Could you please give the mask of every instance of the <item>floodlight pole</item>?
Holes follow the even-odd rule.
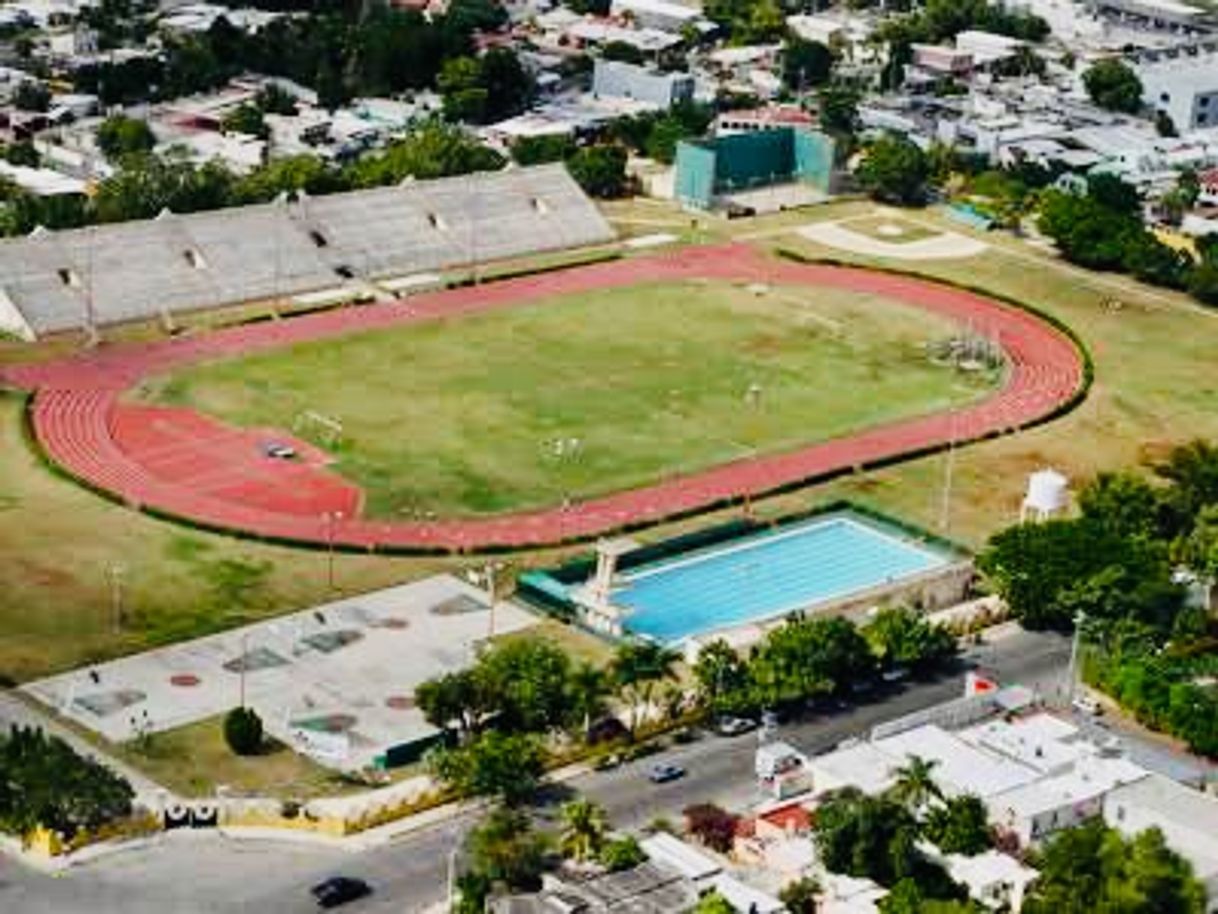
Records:
[[[949,418],[950,427],[948,449],[946,457],[939,524],[940,529],[946,532],[950,529],[952,489],[953,484],[957,431],[957,416],[953,408]]]
[[[327,580],[329,590],[333,591],[335,587],[335,532],[334,528],[336,521],[341,520],[344,515],[341,511],[325,512],[327,543]]]
[[[111,609],[113,632],[118,633],[122,631],[122,598],[123,576],[125,569],[122,564],[117,562],[110,565],[108,572],[111,588]]]
[[[239,707],[244,709],[246,705],[246,672],[248,664],[248,631],[244,631],[241,637],[241,654],[239,660]]]

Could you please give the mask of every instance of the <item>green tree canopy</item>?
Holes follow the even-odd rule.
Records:
[[[433,774],[465,796],[490,796],[499,798],[509,805],[521,803],[531,797],[544,770],[546,754],[541,742],[533,734],[505,734],[491,729],[460,747],[434,750],[429,756],[429,767]]]
[[[818,42],[804,40],[790,33],[784,43],[781,75],[785,87],[791,92],[803,92],[822,85],[828,80],[831,74],[834,61],[833,55],[828,47]]]
[[[234,754],[241,756],[250,756],[259,754],[263,747],[264,732],[261,717],[250,707],[237,707],[229,711],[225,717],[223,730],[226,743]]]
[[[974,795],[964,795],[950,798],[928,809],[923,827],[924,835],[944,853],[972,856],[981,853],[991,847],[993,843],[987,808],[982,800]]]
[[[122,115],[112,115],[104,120],[97,128],[96,135],[98,147],[108,160],[115,161],[127,155],[151,152],[156,143],[156,137],[146,121]]]
[[[861,186],[878,200],[904,205],[919,205],[925,202],[926,187],[929,174],[929,166],[925,153],[908,139],[895,136],[884,136],[867,148],[864,159],[857,169],[856,176]]]
[[[1205,909],[1205,890],[1193,875],[1190,864],[1166,846],[1162,833],[1155,829],[1143,832],[1132,839],[1126,839],[1097,819],[1079,827],[1062,831],[1053,836],[1035,861],[1040,874],[1025,896],[1023,911],[1027,914],[1091,914],[1100,910],[1112,914],[1141,914],[1152,911],[1158,914],[1201,914]]]
[[[22,837],[39,825],[70,837],[83,829],[93,829],[131,814],[134,793],[128,782],[92,758],[79,755],[65,740],[45,734],[40,728],[14,726],[6,735],[0,735],[0,830]]]
[[[1143,89],[1142,83],[1134,71],[1122,61],[1115,57],[1098,61],[1087,69],[1083,76],[1084,85],[1091,99],[1098,105],[1109,110],[1133,114],[1141,110]]]

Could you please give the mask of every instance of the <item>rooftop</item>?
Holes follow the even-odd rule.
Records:
[[[903,765],[909,757],[916,756],[935,763],[933,777],[947,793],[955,795],[970,793],[984,798],[1020,787],[1037,779],[1038,771],[995,753],[977,748],[935,725],[923,725],[877,741],[875,746]]]

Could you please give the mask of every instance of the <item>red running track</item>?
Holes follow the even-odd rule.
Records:
[[[74,477],[125,502],[207,526],[266,538],[373,550],[475,550],[480,548],[533,546],[606,533],[936,448],[951,440],[965,441],[1011,431],[1048,416],[1078,396],[1085,382],[1084,361],[1068,335],[1023,310],[974,293],[908,277],[859,269],[774,260],[744,245],[724,245],[619,261],[417,296],[400,303],[324,312],[283,321],[231,328],[196,337],[107,347],[57,361],[12,367],[3,378],[35,393],[31,413],[34,432],[49,456]],[[152,411],[120,401],[122,393],[145,377],[208,359],[238,356],[298,342],[512,306],[542,297],[647,281],[706,278],[836,287],[891,297],[967,325],[999,342],[1010,364],[1004,388],[962,410],[892,422],[793,451],[734,462],[646,487],[543,510],[483,518],[428,521],[383,521],[359,517],[359,491],[324,467],[324,455],[308,454],[301,464],[267,460],[258,453],[255,432],[230,428],[186,410]],[[338,510],[340,519],[323,515]]]

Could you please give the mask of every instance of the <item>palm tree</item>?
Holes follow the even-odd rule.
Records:
[[[584,661],[573,669],[568,680],[568,694],[572,717],[580,721],[583,739],[587,742],[593,719],[600,716],[606,710],[606,699],[611,689],[609,677],[604,671]]]
[[[565,803],[561,808],[562,829],[560,837],[560,846],[565,855],[577,861],[583,862],[592,859],[599,852],[608,829],[607,819],[604,809],[596,803],[585,798],[580,798]]]
[[[657,643],[649,641],[627,641],[620,644],[611,666],[611,675],[619,691],[631,707],[629,731],[632,739],[636,732],[642,710],[650,704],[656,684],[662,680],[676,678],[674,668],[679,657],[677,653]]]
[[[933,778],[933,771],[939,762],[924,759],[916,755],[910,755],[906,763],[894,771],[895,782],[890,791],[891,796],[915,814],[933,798],[942,798],[942,792]]]

